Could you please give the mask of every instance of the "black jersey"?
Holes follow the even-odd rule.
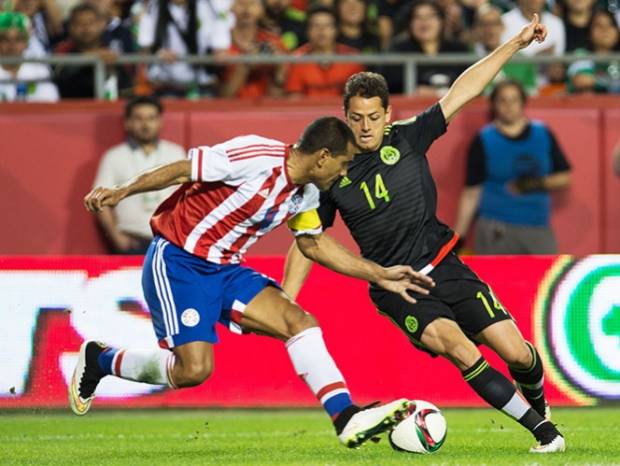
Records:
[[[407,264],[419,270],[438,259],[438,255],[445,255],[456,240],[455,234],[436,218],[437,192],[426,157],[426,153],[432,142],[446,131],[446,120],[438,103],[412,119],[396,123],[386,127],[383,141],[379,150],[356,155],[350,164],[347,175],[334,183],[330,190],[322,193],[319,214],[324,228],[332,226],[337,209],[358,245],[364,257],[384,266]]]

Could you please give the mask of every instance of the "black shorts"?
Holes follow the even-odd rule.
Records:
[[[441,317],[455,321],[466,336],[471,339],[482,330],[496,322],[513,318],[497,299],[488,285],[484,282],[465,264],[461,261],[455,253],[451,251],[429,275],[436,283],[429,295],[410,293],[418,302],[412,305],[399,295],[371,286],[370,297],[380,313],[390,318],[409,338],[416,347],[425,350],[420,342],[424,329],[434,320]]]

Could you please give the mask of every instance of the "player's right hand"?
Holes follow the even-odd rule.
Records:
[[[410,291],[422,294],[429,294],[429,289],[435,286],[434,280],[430,277],[414,270],[411,266],[398,265],[390,267],[383,268],[382,279],[376,282],[378,285],[387,290],[398,294],[411,304],[417,302],[408,292]]]
[[[115,207],[124,196],[122,190],[118,189],[100,187],[96,187],[84,197],[84,205],[88,211],[96,213],[101,211],[104,206]]]

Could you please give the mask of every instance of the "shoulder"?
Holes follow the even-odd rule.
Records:
[[[310,44],[306,44],[299,47],[293,51],[293,55],[298,56],[306,55],[310,53]]]
[[[180,157],[185,157],[186,153],[185,149],[181,146],[180,145],[170,141],[164,140],[160,140],[159,143],[161,147],[165,152],[169,152],[173,154],[174,155],[180,154],[182,156]]]
[[[49,68],[45,65],[40,63],[24,63],[19,69],[18,74],[19,78],[29,80],[42,80],[50,78],[50,72]]]
[[[283,148],[286,146],[284,142],[256,135],[243,135],[231,139],[220,144],[225,150],[229,150],[245,148],[263,149],[278,148]]]
[[[104,158],[111,161],[115,161],[120,159],[126,157],[128,153],[131,153],[131,148],[127,142],[124,142],[111,147],[103,154],[102,158]]]
[[[560,28],[564,29],[564,24],[561,18],[549,12],[543,12],[542,15],[541,22],[547,26],[548,27],[553,27]]]

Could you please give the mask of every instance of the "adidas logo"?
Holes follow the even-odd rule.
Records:
[[[339,184],[339,188],[343,188],[351,184],[352,183],[350,179],[346,176],[344,177],[343,177]]]

